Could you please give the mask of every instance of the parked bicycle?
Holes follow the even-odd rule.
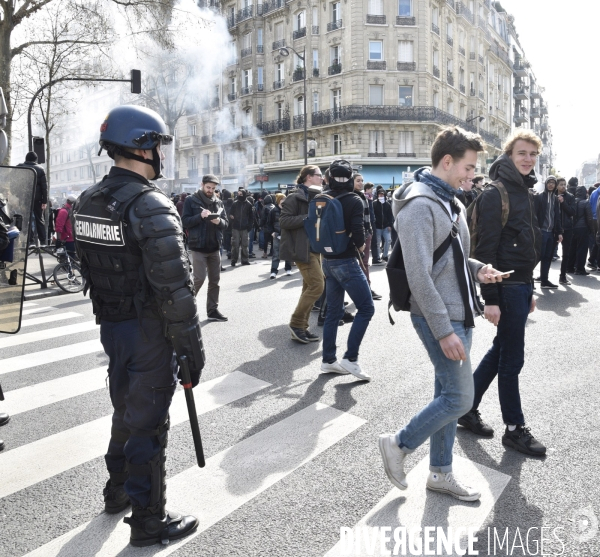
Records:
[[[64,246],[59,245],[56,249],[56,254],[59,264],[54,268],[53,277],[56,285],[64,291],[70,293],[76,293],[82,291],[85,284],[85,280],[82,275],[80,265],[69,254]]]

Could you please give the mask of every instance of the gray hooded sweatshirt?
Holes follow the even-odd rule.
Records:
[[[398,188],[393,195],[392,208],[395,219],[395,226],[402,249],[408,282],[411,290],[410,307],[411,313],[425,318],[435,338],[439,340],[455,332],[450,321],[465,321],[465,314],[451,246],[433,267],[433,253],[449,235],[452,228],[451,218],[441,199],[425,183],[414,182],[406,188]],[[470,238],[466,218],[466,211],[462,205],[459,220],[460,237],[464,254],[470,254]],[[468,259],[468,267],[472,277],[476,281],[477,274],[484,264],[474,259]]]

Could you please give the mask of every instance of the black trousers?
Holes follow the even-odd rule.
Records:
[[[585,271],[585,263],[588,251],[589,244],[587,228],[575,228],[573,231],[573,238],[571,246],[572,250],[569,259],[569,263],[573,262],[573,266],[570,263],[569,267],[581,272]]]
[[[36,232],[41,245],[46,245],[47,241],[46,224],[44,218],[44,211],[42,208],[40,203],[34,202],[33,212],[35,218]]]
[[[571,252],[571,246],[573,235],[573,229],[565,229],[563,234],[562,249],[562,256],[560,274],[561,277],[565,277],[566,274],[571,267],[569,265],[569,260]]]

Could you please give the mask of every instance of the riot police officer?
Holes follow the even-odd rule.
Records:
[[[132,516],[124,519],[131,527],[131,545],[145,546],[185,537],[197,529],[197,517],[179,515],[165,509],[166,496],[165,451],[169,426],[169,408],[177,384],[177,357],[186,356],[189,362],[193,385],[197,385],[204,362],[204,353],[188,256],[184,247],[181,222],[176,209],[168,197],[149,181],[161,177],[162,162],[173,147],[173,139],[161,117],[153,111],[142,107],[124,105],[111,110],[100,128],[100,150],[105,149],[115,164],[101,182],[89,188],[81,196],[73,209],[73,228],[77,250],[97,321],[100,325],[101,341],[109,360],[109,389],[114,410],[109,446],[105,459],[110,478],[104,490],[105,511],[117,514],[132,504]]]

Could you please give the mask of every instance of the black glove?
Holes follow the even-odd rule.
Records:
[[[196,387],[199,383],[200,378],[201,374],[201,371],[195,370],[191,370],[190,368],[190,377],[192,385],[192,387]],[[184,382],[182,378],[182,369],[178,359],[178,369],[177,378],[181,381],[179,381],[182,386]]]

